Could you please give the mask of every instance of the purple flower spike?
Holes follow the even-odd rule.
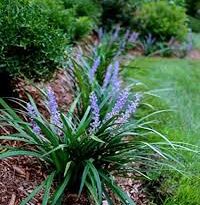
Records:
[[[155,43],[156,39],[156,38],[153,37],[151,33],[150,34],[149,33],[147,37],[146,35],[146,43],[149,45],[153,45]]]
[[[130,43],[135,43],[137,40],[139,36],[139,33],[135,32],[132,32],[132,33],[129,38],[128,41]]]
[[[131,30],[127,29],[125,34],[124,37],[125,42],[128,38],[130,33],[130,31]]]
[[[107,87],[110,82],[112,73],[113,66],[114,65],[110,64],[107,69],[103,84],[103,88],[102,86],[103,90]]]
[[[123,113],[121,117],[115,122],[118,124],[123,124],[127,122],[128,122],[128,120],[131,116],[131,115],[135,113],[140,101],[141,97],[141,95],[137,94],[135,96],[135,101],[132,101],[128,106],[125,112],[126,113]]]
[[[41,135],[41,130],[39,126],[38,126],[34,120],[35,116],[36,118],[37,116],[36,112],[33,106],[29,103],[27,103],[27,110],[30,117],[30,121],[31,125],[32,128],[34,133],[38,135]]]
[[[92,67],[89,72],[89,78],[91,85],[93,83],[95,74],[97,70],[98,66],[99,68],[100,62],[100,57],[97,57],[94,62]]]
[[[106,119],[107,120],[108,120],[115,116],[119,114],[125,105],[127,101],[129,94],[129,93],[128,89],[126,89],[122,91],[119,96],[111,112],[107,114]]]
[[[119,61],[116,61],[114,64],[114,69],[111,81],[112,81],[113,90],[116,92],[118,92],[120,88],[120,81],[118,75],[119,77]]]
[[[76,59],[79,63],[83,57],[83,52],[81,48],[82,47],[78,47],[78,49]]]
[[[98,105],[98,101],[97,97],[93,91],[90,96],[90,102],[92,114],[92,119],[93,123],[92,121],[91,126],[89,130],[90,134],[94,133],[99,127],[101,123],[100,118],[100,110]]]
[[[193,38],[191,30],[188,34],[186,48],[187,52],[190,52],[193,48]]]
[[[60,119],[60,114],[58,110],[58,105],[56,99],[56,97],[52,89],[49,87],[47,91],[48,102],[48,106],[50,113],[51,117],[50,119],[52,124],[53,124],[59,127],[63,127],[62,126]],[[60,134],[59,132],[58,134]]]
[[[121,25],[117,25],[114,32],[112,36],[112,41],[114,41],[118,38],[120,29],[121,29],[120,26]]]
[[[103,38],[104,32],[103,28],[101,26],[98,31],[98,36],[100,40]]]

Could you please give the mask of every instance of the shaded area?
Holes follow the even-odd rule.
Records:
[[[7,72],[0,72],[0,97],[9,97],[14,96],[13,90],[12,79]]]

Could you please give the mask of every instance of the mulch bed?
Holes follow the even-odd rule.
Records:
[[[15,94],[15,96],[17,96],[22,99],[26,101],[28,100],[27,95],[27,93],[31,95],[34,99],[37,104],[40,108],[43,108],[43,99],[40,90],[40,89],[44,90],[49,88],[47,87],[51,87],[54,92],[56,96],[57,100],[59,106],[62,110],[67,111],[69,107],[73,100],[73,80],[72,80],[70,75],[63,69],[62,70],[58,70],[54,75],[50,82],[42,82],[36,83],[26,81],[25,79],[19,78],[14,79],[12,83],[13,85],[13,91]]]
[[[195,50],[190,51],[186,57],[193,60],[200,60],[200,50],[195,49]]]
[[[47,168],[45,169],[42,165],[40,161],[32,157],[21,156],[17,157],[14,157],[3,160],[0,161],[0,205],[19,205],[22,199],[26,197],[30,193],[34,190],[34,188],[42,182],[46,178],[47,174]],[[136,203],[138,205],[148,205],[149,203],[142,182],[139,180],[135,180],[123,178],[117,178],[118,183]],[[78,198],[76,194],[66,193],[66,197],[64,200],[63,204],[68,205],[91,205],[88,200],[84,195]],[[41,205],[42,201],[42,193],[39,193],[28,205]],[[121,204],[116,198],[116,204],[119,205]],[[103,205],[107,205],[107,201],[103,201]]]
[[[32,157],[20,156],[18,157],[14,157],[3,160],[1,160],[0,165],[0,204],[3,205],[18,205],[21,201],[24,198],[35,189],[35,187],[41,183],[46,177],[46,172],[43,168],[40,161]],[[38,205],[41,204],[41,195],[39,194],[30,204]]]

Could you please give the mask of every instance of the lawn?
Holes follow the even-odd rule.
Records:
[[[132,62],[131,61],[130,68],[123,72],[125,78],[132,77],[140,81],[146,85],[151,92],[155,93],[161,97],[161,101],[149,99],[149,102],[157,107],[164,108],[169,108],[174,110],[174,113],[162,115],[159,117],[160,122],[157,128],[161,132],[169,137],[172,141],[181,141],[187,143],[191,143],[200,146],[200,140],[199,136],[200,130],[200,75],[200,61],[196,61],[181,59],[150,58],[140,57]],[[195,154],[185,153],[184,157],[188,164],[188,170],[192,171],[193,175],[189,178],[172,173],[171,177],[165,183],[166,188],[170,190],[174,190],[173,196],[167,198],[164,203],[166,205],[195,205],[200,204],[200,162],[198,158]]]
[[[193,42],[194,48],[200,50],[200,34],[198,33],[193,33]]]

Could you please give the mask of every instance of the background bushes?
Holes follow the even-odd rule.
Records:
[[[187,12],[190,16],[197,17],[199,17],[200,19],[200,15],[198,14],[198,10],[200,10],[200,4],[199,0],[186,0]]]
[[[145,3],[137,10],[136,15],[138,29],[140,29],[141,33],[146,35],[146,34],[150,33],[158,39],[165,40],[169,40],[172,36],[176,38],[177,39],[182,40],[186,35],[188,31],[187,26],[187,16],[186,16],[184,8],[177,6],[174,4],[169,4],[168,2],[164,1],[154,1],[156,2],[151,2]]]
[[[157,40],[165,41],[171,38],[172,36],[180,40],[184,38],[187,32],[187,19],[184,8],[185,0],[157,0],[153,1],[147,0],[60,0],[2,0],[0,3],[0,27],[0,41],[1,45],[0,54],[0,71],[5,71],[13,75],[24,75],[29,78],[33,78],[38,79],[50,77],[53,72],[62,61],[62,57],[66,46],[74,43],[90,33],[99,26],[103,26],[110,30],[114,25],[119,24],[122,26],[136,29],[143,37],[148,36],[150,32]],[[193,7],[188,8],[188,13],[193,12]],[[191,27],[196,26],[196,23],[190,23]],[[199,6],[195,0],[192,5]],[[186,1],[189,6],[189,0]]]
[[[38,3],[43,6],[43,8],[47,13],[47,15],[50,21],[54,26],[59,28],[62,29],[65,34],[67,34],[69,40],[72,44],[75,41],[80,39],[86,35],[94,29],[96,24],[97,24],[99,19],[98,18],[100,14],[100,7],[91,0],[77,0],[73,1],[69,0],[60,0],[56,1],[54,0],[52,1],[48,0],[40,1],[42,0],[37,0],[37,4]]]
[[[191,28],[193,32],[200,32],[200,1],[198,0],[186,0],[187,15],[188,13],[190,21],[189,23],[190,27]]]
[[[131,15],[134,11],[136,7],[139,2],[138,0],[103,0],[99,0],[99,2],[102,8],[102,15],[101,17],[102,25],[107,26],[108,28],[112,27],[113,24],[117,24],[119,23],[124,26],[129,26],[132,19],[132,17]]]
[[[65,46],[67,42],[66,38],[61,30],[52,26],[46,17],[45,12],[36,4],[32,2],[24,0],[19,0],[11,1],[5,0],[1,2],[0,11],[0,41],[1,45],[0,54],[0,62],[1,66],[0,70],[4,72],[5,71],[13,75],[18,75],[21,73],[28,77],[36,78],[40,78],[45,76],[54,71],[60,60]]]
[[[90,32],[94,29],[95,20],[94,16],[96,11],[89,0],[87,5],[80,1],[80,4],[66,5],[64,0],[19,0],[3,0],[0,4],[0,41],[1,45],[0,54],[0,72],[7,72],[12,75],[24,75],[29,78],[33,78],[37,80],[43,78],[49,78],[62,61],[63,54],[66,46],[81,38]]]

